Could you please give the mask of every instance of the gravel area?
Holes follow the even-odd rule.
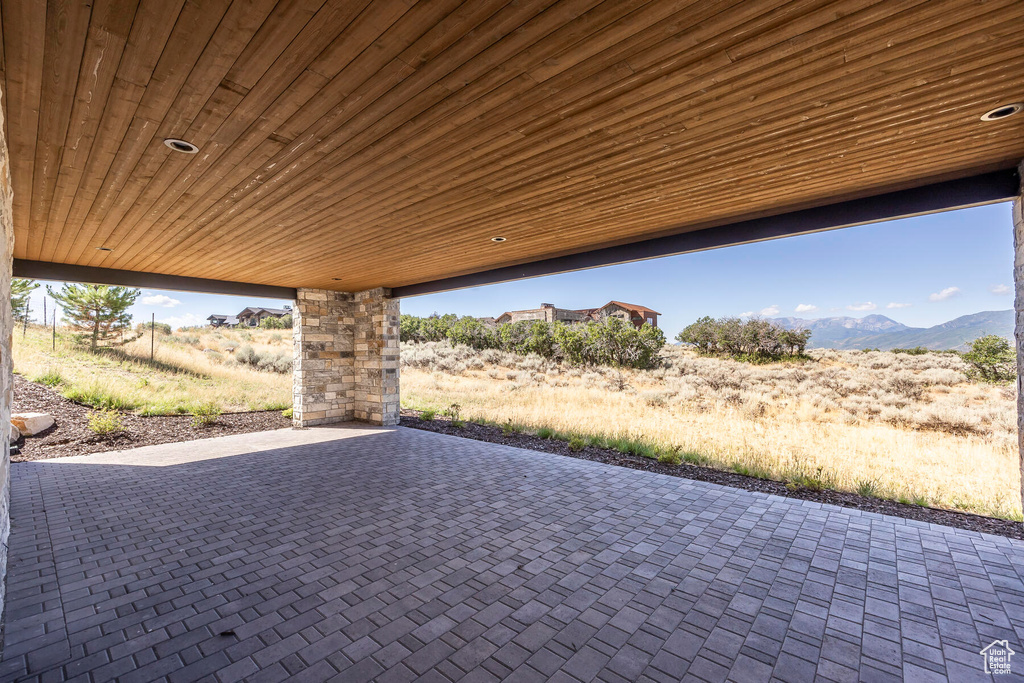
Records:
[[[262,411],[221,415],[213,425],[198,427],[192,425],[192,416],[140,416],[122,412],[121,421],[126,430],[106,435],[97,435],[88,428],[88,416],[92,409],[67,399],[45,386],[33,383],[15,374],[14,383],[13,412],[46,412],[55,418],[54,426],[37,436],[23,437],[16,442],[20,452],[11,456],[13,462],[28,461],[132,448],[155,444],[187,441],[243,433],[256,432],[291,427],[291,420],[283,416],[280,411]]]
[[[500,427],[464,422],[462,427],[454,427],[448,419],[440,416],[426,422],[419,419],[419,411],[402,410],[402,426],[550,453],[684,478],[715,483],[731,487],[859,509],[877,513],[1024,540],[1024,525],[1018,522],[947,510],[932,508],[861,496],[853,493],[830,490],[817,491],[804,488],[789,488],[785,483],[757,478],[690,464],[666,465],[651,459],[588,446],[580,451],[572,451],[566,442],[552,439],[543,439],[531,434],[515,433],[505,434]]]

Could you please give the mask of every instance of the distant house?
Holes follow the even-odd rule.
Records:
[[[232,315],[212,314],[207,319],[211,327],[235,327],[238,323],[238,318]]]
[[[599,308],[581,309],[569,309],[559,308],[549,303],[543,303],[540,308],[505,312],[493,320],[497,324],[534,320],[549,322],[581,323],[591,321],[600,321],[614,316],[639,327],[646,323],[654,327],[658,326],[658,317],[660,313],[646,307],[617,301],[611,301]]]
[[[258,327],[261,321],[269,317],[280,318],[292,313],[291,307],[286,307],[280,309],[261,307],[247,307],[236,315],[213,314],[207,318],[212,327],[234,327],[239,326]]]
[[[595,320],[602,320],[609,317],[617,317],[625,321],[632,322],[635,326],[639,327],[646,323],[654,327],[658,326],[657,320],[660,313],[643,306],[616,301],[611,301],[591,314]]]
[[[262,320],[269,317],[280,318],[291,313],[290,307],[281,309],[257,307],[247,307],[237,315],[238,325],[252,327],[258,327]]]

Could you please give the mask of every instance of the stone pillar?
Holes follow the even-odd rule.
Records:
[[[380,425],[397,425],[399,421],[399,353],[399,300],[390,298],[388,289],[379,288],[358,293],[354,297],[353,315],[355,322],[355,365],[356,375],[355,398],[355,419]]]
[[[383,425],[397,425],[399,414],[399,301],[388,297],[389,290],[377,289],[354,294],[327,290],[299,289],[293,311],[294,367],[293,422],[297,428],[357,420]]]
[[[1015,325],[1015,336],[1017,356],[1017,383],[1018,439],[1020,458],[1021,484],[1021,500],[1024,507],[1024,162],[1018,168],[1023,183],[1012,206],[1014,243]]]
[[[13,220],[12,209],[13,195],[9,167],[9,157],[4,132],[3,110],[0,106],[0,614],[3,609],[6,584],[7,552],[10,527],[10,451],[9,447],[10,419],[13,394],[13,378],[12,343],[13,317],[11,307],[11,292],[13,237]]]

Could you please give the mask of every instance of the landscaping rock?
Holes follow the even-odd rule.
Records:
[[[21,437],[21,433],[18,427],[12,424],[10,431],[9,443],[13,444]]]
[[[11,415],[11,424],[26,436],[31,436],[36,435],[54,425],[54,418],[47,413],[17,413]]]

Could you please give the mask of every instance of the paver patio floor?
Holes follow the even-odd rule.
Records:
[[[986,680],[979,650],[993,640],[1006,640],[1024,662],[1024,544],[996,537],[408,429],[334,428],[237,436],[12,466],[12,532],[1,679],[154,681],[159,680],[519,681],[834,680]]]

